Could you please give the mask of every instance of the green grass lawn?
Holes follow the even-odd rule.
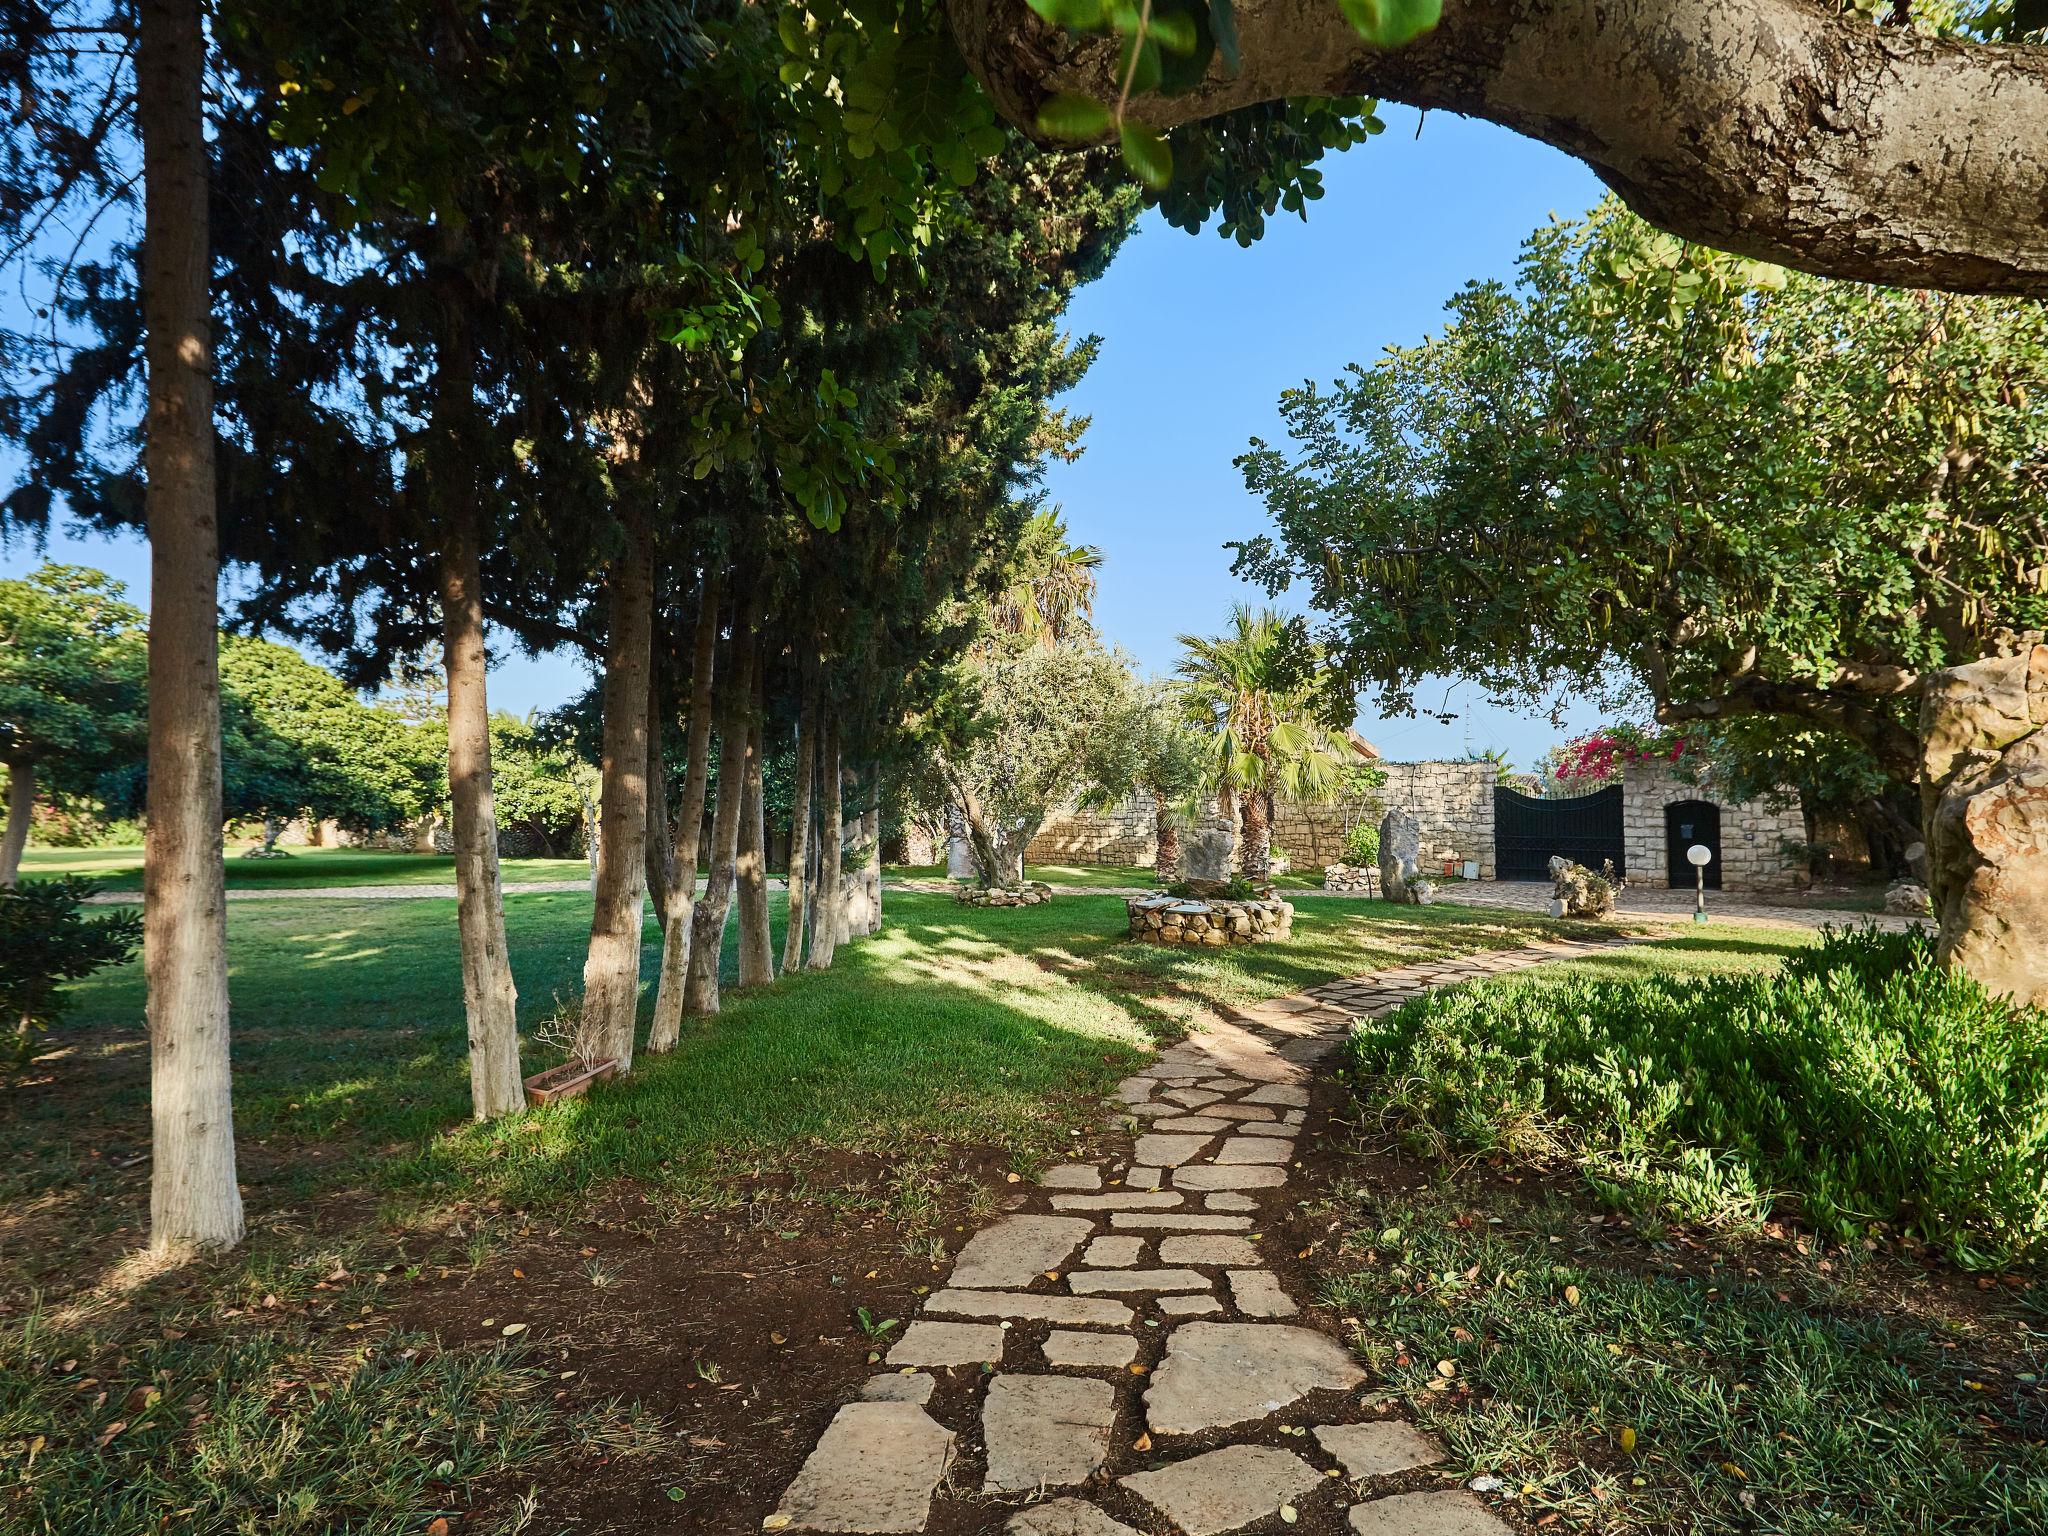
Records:
[[[288,858],[242,858],[231,848],[225,861],[227,887],[232,890],[369,885],[452,885],[455,878],[451,856],[343,849],[299,848],[287,850]],[[30,848],[24,854],[22,868],[24,878],[52,878],[67,874],[89,875],[113,891],[142,889],[142,850],[139,846],[82,849]],[[587,879],[589,870],[585,859],[503,859],[502,878],[507,882]]]
[[[883,1219],[903,1234],[929,1233],[943,1208],[995,1208],[957,1153],[970,1148],[1027,1171],[1100,1121],[1100,1097],[1159,1036],[1198,1026],[1207,1011],[1412,958],[1515,944],[1555,924],[1449,908],[1304,910],[1291,945],[1196,951],[1130,945],[1119,898],[1074,895],[1031,910],[964,909],[942,894],[891,893],[881,934],[844,947],[833,970],[788,977],[688,1026],[678,1050],[595,1094],[488,1128],[470,1125],[453,901],[281,900],[229,907],[237,1140],[252,1238],[231,1261],[160,1275],[132,1263],[147,1204],[147,1059],[139,966],[130,964],[74,986],[75,1010],[12,1093],[0,1133],[0,1530],[127,1535],[178,1511],[195,1533],[420,1530],[437,1507],[459,1512],[471,1485],[567,1458],[628,1455],[659,1441],[630,1402],[552,1408],[559,1361],[513,1338],[457,1351],[382,1322],[410,1278],[486,1263],[521,1231],[586,1219],[615,1192],[633,1192],[665,1223],[714,1212],[777,1228]],[[577,990],[589,917],[587,895],[513,896],[507,931],[526,1029]],[[651,988],[656,957],[651,924],[643,974]]]
[[[1155,871],[1150,866],[1092,865],[1026,865],[1025,878],[1058,886],[1104,889],[1130,888],[1151,889],[1156,887]],[[890,865],[885,872],[890,879],[941,880],[947,878],[944,865]],[[1293,873],[1274,877],[1273,884],[1284,889],[1321,888],[1320,871],[1312,875]]]
[[[798,974],[756,994],[730,993],[722,1016],[690,1025],[674,1058],[646,1062],[629,1083],[537,1116],[542,1130],[470,1128],[453,901],[308,900],[234,904],[229,911],[237,1123],[253,1205],[296,1201],[358,1179],[414,1199],[454,1201],[485,1196],[545,1206],[612,1176],[631,1175],[709,1199],[733,1161],[839,1146],[910,1147],[922,1141],[976,1138],[1027,1162],[1056,1144],[1149,1039],[1194,1025],[1204,1013],[1408,959],[1514,944],[1558,926],[1522,915],[1455,908],[1304,908],[1292,944],[1195,951],[1128,944],[1119,898],[1074,896],[1032,909],[970,910],[941,895],[891,893],[883,933],[848,947],[831,972]],[[0,1139],[0,1202],[33,1202],[59,1230],[135,1224],[134,1178],[120,1166],[147,1146],[147,1078],[140,967],[132,963],[75,985],[73,1011],[51,1043],[59,1051],[15,1091]],[[590,908],[582,892],[508,899],[508,939],[527,1029],[578,990]],[[650,920],[642,971],[650,994],[658,957]],[[37,1268],[36,1244],[11,1260]],[[550,1062],[530,1049],[529,1071]]]

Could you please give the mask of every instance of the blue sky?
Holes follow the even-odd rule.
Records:
[[[1387,134],[1325,163],[1327,194],[1304,223],[1280,215],[1249,251],[1210,232],[1190,237],[1149,214],[1104,278],[1076,296],[1069,328],[1103,338],[1098,364],[1065,404],[1093,419],[1081,460],[1054,468],[1048,483],[1076,538],[1100,546],[1105,557],[1096,609],[1097,627],[1149,671],[1169,671],[1177,654],[1176,634],[1220,629],[1232,601],[1263,597],[1231,576],[1226,541],[1262,531],[1266,518],[1231,462],[1253,436],[1282,437],[1275,404],[1282,389],[1377,357],[1387,345],[1413,342],[1438,325],[1444,300],[1470,278],[1509,275],[1520,240],[1553,214],[1570,218],[1597,202],[1602,189],[1578,161],[1492,126],[1433,113],[1421,126],[1412,110],[1389,109]],[[1448,695],[1455,723],[1361,716],[1359,727],[1391,757],[1413,760],[1501,746],[1526,766],[1561,734],[1546,721],[1495,710],[1464,689]],[[529,660],[509,653],[492,675],[493,704],[520,712],[556,705],[584,686],[584,666],[566,655]],[[147,603],[147,552],[139,539],[52,537],[50,557],[107,569]],[[16,575],[38,563],[38,553],[20,541],[0,552],[0,574]],[[1580,710],[1568,725],[1589,728],[1599,717]],[[1442,685],[1419,696],[1444,701]]]

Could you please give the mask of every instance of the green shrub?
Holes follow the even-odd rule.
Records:
[[[65,1002],[57,986],[130,958],[141,941],[142,917],[138,908],[118,906],[90,919],[81,910],[83,901],[99,889],[97,882],[75,875],[56,880],[28,881],[0,890],[0,1027],[12,1032],[0,1055],[10,1054],[16,1065],[27,1058],[38,1035],[58,1020]]]
[[[1377,826],[1362,822],[1352,826],[1346,835],[1343,850],[1343,860],[1347,865],[1358,867],[1377,865],[1380,847],[1380,834]]]
[[[2048,1257],[2048,1016],[1990,997],[1971,979],[1938,968],[1926,933],[1888,934],[1835,932],[1774,975],[1598,981],[1579,978],[1491,982],[1434,994],[1356,1028],[1351,1056],[1397,1125],[1421,1140],[1507,1154],[1530,1163],[1574,1166],[1609,1201],[1701,1221],[1751,1221],[1782,1201],[1837,1239],[1893,1225],[1973,1268]]]

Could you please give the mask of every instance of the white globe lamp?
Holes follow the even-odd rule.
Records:
[[[1704,900],[1704,871],[1713,858],[1712,850],[1703,844],[1693,844],[1687,850],[1686,857],[1696,870],[1696,906],[1693,918],[1694,923],[1704,923],[1708,921]]]

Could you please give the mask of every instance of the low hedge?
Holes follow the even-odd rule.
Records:
[[[1487,982],[1433,994],[1356,1028],[1349,1048],[1365,1102],[1378,1102],[1405,1135],[1434,1147],[1501,1153],[1531,1164],[1574,1167],[1606,1198],[1623,1207],[1707,1222],[1753,1222],[1774,1205],[1790,1205],[1821,1231],[1844,1241],[1890,1227],[1977,1268],[2048,1259],[2048,1014],[1989,997],[1973,980],[1938,968],[1925,930],[1890,935],[1867,929],[1833,933],[1775,973],[1711,978],[1657,976],[1619,981],[1563,976]]]

